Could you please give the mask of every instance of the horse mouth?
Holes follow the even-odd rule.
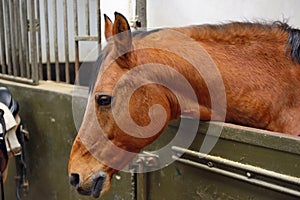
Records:
[[[95,175],[95,177],[93,177],[94,183],[94,185],[92,189],[92,193],[91,191],[93,197],[96,198],[98,198],[100,196],[103,186],[103,185],[106,180],[106,176],[104,174],[100,173],[100,174]]]
[[[89,191],[83,190],[82,188],[78,187],[77,190],[78,193],[82,195],[89,196],[91,195],[91,192]]]

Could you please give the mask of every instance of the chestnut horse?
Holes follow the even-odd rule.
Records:
[[[119,13],[115,13],[115,19],[114,23],[105,15],[105,35],[108,43],[99,57],[95,83],[91,91],[85,115],[81,127],[72,147],[68,168],[71,183],[80,194],[98,197],[109,191],[112,175],[128,164],[135,154],[140,152],[142,148],[151,143],[162,133],[170,120],[178,119],[182,115],[195,118],[233,123],[269,130],[291,135],[299,135],[300,128],[300,31],[281,22],[267,23],[245,23],[235,22],[219,25],[205,25],[131,32],[126,18]],[[217,70],[209,70],[215,66]]]

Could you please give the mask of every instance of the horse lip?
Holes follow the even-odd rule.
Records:
[[[101,172],[97,174],[93,177],[94,183],[95,181],[92,191],[92,195],[94,198],[98,198],[100,196],[103,186],[104,182],[106,181],[106,177],[105,173]]]
[[[78,193],[82,195],[89,196],[91,195],[91,191],[88,191],[84,190],[80,187],[78,187],[77,190]]]

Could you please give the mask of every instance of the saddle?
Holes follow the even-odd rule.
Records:
[[[28,139],[25,134],[23,134],[21,126],[21,119],[19,115],[19,106],[18,102],[14,99],[12,95],[8,89],[4,87],[0,87],[0,141],[0,176],[1,182],[2,200],[4,199],[3,183],[6,179],[8,163],[9,158],[14,156],[15,158],[17,169],[17,177],[16,175],[17,186],[16,195],[17,199],[21,199],[19,192],[21,187],[27,187],[28,183],[26,173],[25,155],[24,146],[24,140]]]
[[[0,122],[1,126],[0,131],[0,170],[2,174],[6,170],[9,157],[9,154],[10,150],[17,148],[16,154],[20,153],[21,147],[17,139],[15,131],[17,126],[18,126],[17,119],[20,123],[19,117],[17,115],[19,110],[19,106],[18,102],[14,99],[8,89],[3,87],[0,87]]]

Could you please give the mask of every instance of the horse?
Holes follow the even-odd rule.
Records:
[[[105,35],[107,44],[102,51],[97,62],[98,71],[95,73],[94,84],[91,88],[87,106],[83,121],[71,149],[68,170],[70,184],[82,195],[91,195],[97,199],[110,189],[112,176],[128,164],[136,154],[159,137],[170,121],[185,116],[206,121],[218,121],[237,124],[281,133],[293,136],[299,135],[300,125],[300,30],[290,27],[286,22],[231,22],[223,24],[213,25],[208,24],[174,28],[166,28],[143,31],[132,31],[126,18],[121,14],[116,12],[114,23],[105,14]]]

